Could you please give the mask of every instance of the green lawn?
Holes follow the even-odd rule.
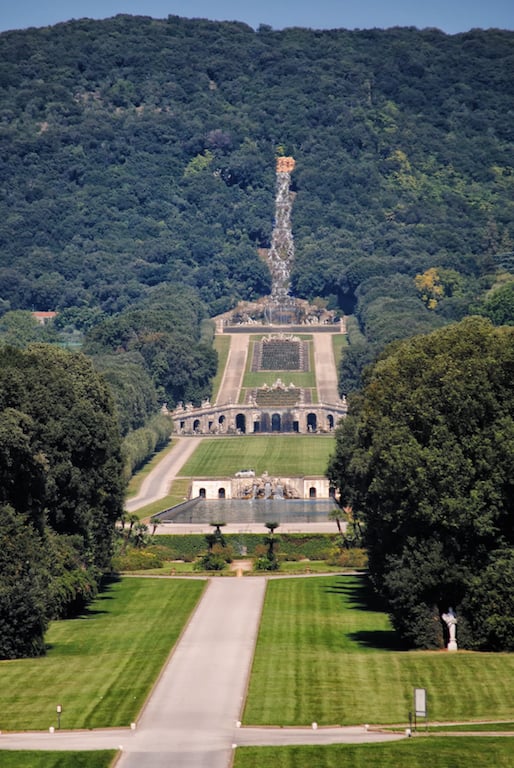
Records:
[[[230,335],[225,335],[219,334],[215,336],[213,345],[218,354],[218,365],[217,372],[212,383],[212,391],[211,402],[215,403],[220,388],[229,354],[231,339]]]
[[[514,654],[493,654],[402,651],[387,616],[370,603],[363,577],[328,577],[269,581],[244,716],[245,724],[300,725],[315,721],[322,724],[406,723],[412,704],[413,687],[426,687],[431,722],[458,721],[488,719],[513,719]]]
[[[251,435],[202,441],[192,456],[181,469],[180,474],[184,477],[212,477],[232,475],[240,469],[253,468],[259,476],[265,471],[274,476],[288,476],[321,475],[325,473],[329,457],[335,446],[335,440],[333,436],[284,435],[270,436]]]
[[[286,386],[292,383],[297,387],[302,388],[316,388],[316,380],[314,371],[249,371],[244,377],[242,387],[245,389],[251,389],[260,387],[266,384],[271,386],[279,377]]]
[[[243,747],[236,750],[233,768],[298,768],[305,766],[311,768],[510,768],[514,763],[514,739],[499,737],[416,737],[405,741],[379,744],[271,747]]]
[[[56,704],[63,705],[62,728],[92,728],[110,726],[125,726],[134,720],[171,649],[176,641],[203,589],[205,582],[197,581],[128,578],[112,583],[93,603],[82,618],[52,623],[46,637],[49,648],[47,657],[0,662],[0,730],[46,729],[56,723]]]
[[[332,343],[336,367],[339,372],[340,365],[344,351],[344,350],[348,345],[348,338],[346,334],[334,334],[332,337]]]
[[[116,752],[112,751],[64,752],[34,751],[11,751],[5,750],[0,753],[0,765],[4,768],[109,768],[113,762]]]

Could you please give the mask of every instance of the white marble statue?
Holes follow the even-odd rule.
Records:
[[[442,614],[442,619],[446,624],[448,628],[449,634],[449,642],[447,648],[450,651],[456,651],[458,647],[456,639],[456,631],[457,619],[454,611],[452,607],[450,607],[447,613]]]

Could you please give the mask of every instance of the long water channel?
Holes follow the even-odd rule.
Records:
[[[336,503],[331,499],[315,500],[289,499],[254,499],[250,500],[232,499],[207,500],[203,498],[196,498],[156,515],[160,523],[194,524],[204,524],[222,521],[227,524],[239,524],[264,523],[270,521],[275,521],[279,523],[304,523],[329,522],[329,513],[337,507]]]

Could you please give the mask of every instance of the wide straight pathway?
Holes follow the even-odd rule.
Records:
[[[238,402],[241,387],[245,371],[249,342],[249,334],[243,333],[230,334],[230,348],[224,373],[219,392],[216,401],[216,405],[226,405]]]
[[[323,403],[337,403],[340,399],[338,388],[338,376],[333,349],[332,338],[332,334],[326,333],[313,333],[314,356],[318,395],[319,401]]]
[[[207,593],[200,603],[179,644],[158,683],[139,722],[137,743],[126,752],[119,764],[120,768],[139,768],[169,766],[184,768],[225,768],[229,765],[236,724],[241,714],[265,590],[265,578],[211,579],[207,588]]]
[[[234,745],[266,745],[352,743],[395,740],[403,737],[397,734],[368,731],[363,727],[314,729],[310,728],[238,728],[243,707],[266,586],[266,577],[246,578],[214,578],[210,580],[202,598],[152,692],[135,729],[112,729],[47,733],[0,734],[0,756],[2,749],[75,750],[123,749],[118,768],[230,768]]]

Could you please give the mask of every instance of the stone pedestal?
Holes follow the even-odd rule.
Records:
[[[451,640],[448,644],[447,649],[449,651],[457,651],[458,649],[457,643],[455,640]]]

